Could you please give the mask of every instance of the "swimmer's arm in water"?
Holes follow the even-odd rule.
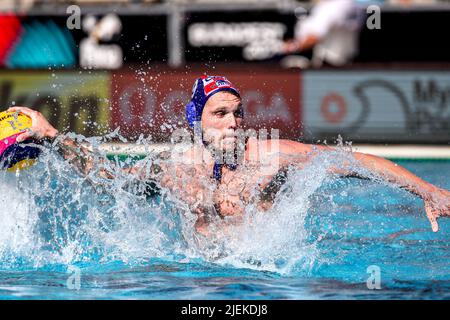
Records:
[[[58,144],[58,152],[84,175],[87,176],[91,173],[93,168],[95,168],[95,173],[100,177],[106,179],[114,179],[119,175],[124,174],[133,177],[134,182],[139,181],[152,185],[156,182],[160,182],[166,169],[166,165],[162,163],[158,163],[159,160],[166,160],[168,157],[167,152],[163,152],[150,159],[147,158],[130,167],[124,168],[120,166],[116,167],[114,162],[90,149],[89,146],[66,137],[62,137]],[[151,189],[155,189],[154,185]]]
[[[111,179],[115,179],[115,174],[106,167],[106,159],[98,155],[92,150],[91,150],[89,145],[83,143],[67,137],[57,136],[56,139],[58,139],[56,144],[58,153],[79,171],[82,175],[86,176],[90,174],[93,168],[96,167],[97,173],[101,178]]]
[[[417,176],[403,167],[391,161],[374,155],[357,152],[354,152],[353,155],[357,162],[364,167],[383,179],[392,183],[418,196],[424,200],[426,213],[434,232],[438,232],[439,228],[437,221],[437,218],[441,216],[450,216],[450,192],[444,189],[439,188]]]
[[[441,216],[450,216],[450,192],[444,189],[439,188],[417,176],[401,166],[391,161],[374,155],[357,152],[353,152],[353,156],[357,163],[382,179],[398,186],[422,198],[425,203],[425,210],[434,232],[438,231],[438,227],[437,218]],[[304,155],[310,154],[314,158],[314,150],[323,151],[333,151],[333,148],[327,146],[309,145],[287,140],[279,140],[279,148],[281,153]],[[349,163],[344,163],[342,167],[331,167],[329,172],[348,177],[354,177],[366,179],[371,177],[366,177],[352,170]]]

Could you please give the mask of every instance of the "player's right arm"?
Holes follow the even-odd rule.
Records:
[[[9,108],[8,111],[13,112],[20,112],[30,117],[32,121],[32,127],[17,138],[17,142],[21,142],[27,139],[32,138],[39,140],[46,139],[56,142],[57,151],[83,175],[88,176],[95,166],[96,162],[102,162],[101,164],[105,164],[105,159],[101,159],[91,150],[88,145],[59,134],[58,130],[52,126],[44,116],[39,112],[26,107],[22,107],[18,106]],[[113,170],[106,169],[104,165],[100,168],[96,168],[100,177],[110,179],[114,178]]]
[[[32,121],[32,128],[18,137],[16,142],[21,142],[27,139],[32,138],[40,140],[45,139],[49,139],[54,142],[58,152],[61,156],[76,168],[82,175],[87,176],[94,170],[97,176],[108,179],[114,179],[116,175],[121,173],[130,174],[136,178],[143,181],[150,180],[158,180],[159,173],[162,169],[161,165],[151,164],[151,167],[145,168],[141,165],[135,167],[115,169],[114,163],[108,160],[91,149],[90,145],[65,136],[59,133],[57,129],[53,127],[41,113],[26,107],[12,107],[7,110],[13,112],[20,112],[30,117]]]

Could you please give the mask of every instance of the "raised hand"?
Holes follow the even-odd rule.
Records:
[[[424,199],[427,216],[431,224],[433,232],[437,232],[439,229],[437,218],[445,216],[450,216],[450,192],[446,190],[442,189],[438,189],[430,194],[428,198]]]
[[[21,142],[29,138],[43,139],[44,138],[54,138],[58,134],[58,130],[53,127],[45,118],[40,112],[31,109],[26,107],[17,106],[15,107],[11,107],[6,111],[13,112],[18,112],[26,115],[30,117],[32,122],[32,127],[24,133],[17,137],[17,142]]]

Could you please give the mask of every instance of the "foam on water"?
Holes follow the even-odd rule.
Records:
[[[108,181],[92,186],[88,181],[77,174],[73,168],[53,153],[47,151],[40,159],[39,163],[31,169],[15,174],[2,172],[1,188],[2,218],[5,222],[0,225],[1,240],[0,249],[1,265],[15,267],[17,261],[24,261],[36,267],[45,264],[59,263],[70,264],[78,261],[95,260],[103,261],[118,260],[128,262],[149,257],[156,257],[164,255],[163,247],[173,251],[176,246],[167,244],[167,234],[163,231],[171,221],[169,216],[162,214],[163,206],[148,205],[143,196],[136,196],[127,192],[123,188],[124,181],[120,179]]]
[[[197,258],[220,264],[288,274],[292,272],[309,273],[312,268],[323,261],[317,243],[321,237],[311,237],[311,232],[306,226],[308,214],[311,208],[310,197],[331,177],[326,172],[329,165],[339,166],[345,160],[351,160],[349,153],[343,148],[333,153],[320,154],[302,170],[291,170],[288,180],[279,192],[272,209],[265,212],[259,211],[254,204],[247,207],[243,223],[230,226],[225,231],[219,230],[209,239],[196,234],[194,230],[195,217],[186,206],[167,191],[149,200],[144,195],[129,192],[130,177],[122,174],[116,168],[117,178],[113,180],[101,179],[92,174],[87,179],[78,175],[72,167],[61,159],[56,153],[45,148],[38,164],[27,170],[16,173],[1,172],[0,189],[0,265],[1,269],[34,268],[55,264],[68,265],[81,262],[97,262],[102,263],[117,261],[131,264],[144,263],[153,257],[181,261],[190,261]],[[94,147],[100,140],[90,139]]]

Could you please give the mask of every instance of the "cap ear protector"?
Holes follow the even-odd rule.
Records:
[[[200,122],[201,120],[202,113],[208,99],[213,95],[218,92],[224,91],[228,91],[240,97],[240,94],[238,90],[229,80],[222,76],[204,76],[196,80],[192,89],[192,94],[190,102],[186,105],[185,109],[186,113],[186,119],[190,127],[193,128],[196,122]]]
[[[13,171],[30,166],[36,161],[41,151],[38,147],[28,145],[24,143],[18,143],[17,138],[33,125],[30,118],[24,114],[5,111],[0,113],[0,169],[5,169],[9,171]]]

